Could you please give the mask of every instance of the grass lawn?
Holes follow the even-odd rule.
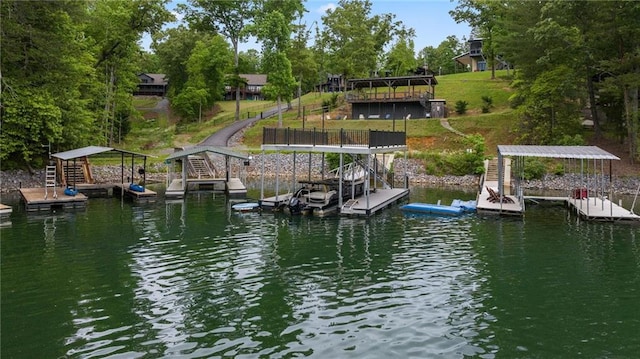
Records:
[[[511,94],[508,77],[505,71],[496,71],[496,79],[492,80],[490,72],[463,73],[436,77],[439,83],[435,88],[435,98],[446,98],[449,115],[447,119],[452,127],[466,134],[480,134],[485,138],[487,154],[495,154],[497,143],[506,143],[514,137],[510,130],[517,119],[508,106],[508,99]],[[351,113],[342,95],[338,95],[339,106],[328,113],[323,122],[320,109],[324,103],[336,95],[331,93],[310,93],[301,97],[300,106],[305,110],[304,119],[298,117],[298,100],[292,101],[293,109],[283,113],[283,127],[297,128],[354,129],[367,129],[404,131],[406,125],[409,150],[414,151],[447,151],[464,150],[467,146],[464,138],[449,131],[441,126],[439,119],[430,119],[392,120],[335,120]],[[143,111],[143,116],[133,121],[131,130],[123,145],[125,149],[160,155],[168,149],[181,146],[194,145],[235,120],[235,101],[218,101],[214,109],[205,111],[202,122],[181,123],[167,114]],[[278,127],[278,120],[276,116],[259,122],[244,132],[244,146],[252,151],[260,151],[263,127]],[[241,101],[241,119],[252,117],[264,110],[277,106],[273,101]],[[481,114],[482,96],[490,96],[494,102],[491,113]],[[136,107],[147,109],[156,106],[152,99],[141,98],[134,101]],[[460,100],[468,102],[467,113],[463,115],[455,114],[455,103]]]

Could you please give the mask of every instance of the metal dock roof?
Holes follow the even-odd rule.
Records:
[[[545,157],[556,158],[589,159],[612,160],[621,160],[618,157],[596,146],[547,146],[525,145],[498,145],[498,153],[503,156]]]

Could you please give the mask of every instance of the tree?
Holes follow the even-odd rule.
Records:
[[[291,24],[294,18],[301,15],[303,10],[302,3],[298,0],[266,0],[261,3],[262,7],[260,14],[256,19],[256,24],[252,29],[258,40],[262,41],[263,57],[263,69],[268,73],[267,85],[263,87],[262,93],[268,98],[277,99],[278,113],[278,125],[282,126],[281,99],[290,101],[294,90],[297,84],[292,73],[291,63],[286,55],[291,39]]]
[[[178,4],[179,11],[185,14],[185,18],[193,28],[211,34],[221,34],[231,42],[234,53],[234,69],[233,74],[239,75],[239,43],[247,41],[249,34],[246,27],[253,22],[255,12],[254,5],[254,1],[248,0],[219,0],[215,1],[205,0],[188,0],[189,6],[182,4]],[[235,119],[237,122],[240,118],[240,87],[236,85],[236,102]]]
[[[187,69],[187,62],[191,53],[195,47],[198,40],[202,39],[202,34],[192,29],[181,25],[174,28],[170,28],[160,33],[153,37],[152,48],[159,58],[160,64],[162,70],[170,81],[169,94],[170,98],[179,94],[189,79],[189,75]]]
[[[71,1],[45,2],[1,1],[0,6],[2,21],[0,44],[2,49],[1,64],[1,86],[0,99],[2,115],[2,131],[0,135],[0,159],[9,161],[3,163],[31,166],[39,164],[46,151],[42,146],[51,143],[54,149],[86,144],[92,139],[95,114],[92,109],[97,94],[94,67],[95,58],[92,53],[92,41],[84,36],[83,23],[85,12],[84,3]]]
[[[389,13],[371,16],[371,0],[339,0],[338,5],[334,10],[328,10],[326,14],[322,16],[323,29],[320,40],[327,57],[327,68],[331,73],[340,74],[345,78],[369,76],[371,72],[377,70],[386,45],[397,35],[404,35],[407,39],[414,35],[413,29],[406,29],[401,22],[394,22],[395,15]]]
[[[483,51],[486,55],[487,61],[492,70],[491,78],[495,80],[495,62],[497,54],[494,39],[494,34],[499,31],[498,26],[499,20],[504,10],[505,3],[491,0],[460,0],[456,8],[449,13],[457,23],[463,22],[467,22],[472,28],[477,30],[483,41],[482,45]]]
[[[417,63],[415,56],[414,43],[412,39],[401,36],[390,50],[386,57],[385,69],[393,74],[393,76],[405,76],[410,73],[413,74],[417,67]]]
[[[253,49],[249,49],[246,51],[241,51],[238,56],[239,57],[238,68],[238,73],[243,74],[256,74],[261,72],[261,65],[262,59],[260,54],[257,50]]]
[[[298,85],[298,118],[300,118],[302,109],[300,102],[300,98],[303,92],[307,92],[313,89],[318,77],[318,66],[313,53],[307,46],[310,35],[310,31],[304,24],[299,24],[295,26],[296,30],[290,46],[287,52],[287,56],[291,62],[293,74],[297,77]]]
[[[179,92],[174,94],[173,101],[174,108],[187,120],[201,120],[202,108],[209,108],[214,105],[215,101],[221,99],[224,89],[226,71],[231,63],[232,55],[228,45],[220,35],[214,36],[206,36],[201,40],[197,41],[186,62],[186,67],[188,78],[184,86]]]

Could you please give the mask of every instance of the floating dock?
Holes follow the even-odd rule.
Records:
[[[203,146],[199,145],[188,149],[181,149],[168,156],[165,162],[168,166],[167,181],[167,189],[164,195],[168,198],[183,198],[186,192],[190,190],[202,190],[223,191],[231,197],[239,197],[246,196],[247,190],[245,186],[238,177],[231,177],[233,159],[242,161],[242,165],[235,165],[237,172],[243,167],[249,165],[250,157],[227,149],[213,146]],[[217,169],[208,154],[224,157],[225,167],[224,171]],[[180,173],[174,173],[179,162]]]
[[[135,202],[140,203],[144,203],[155,202],[157,197],[157,193],[148,189],[145,187],[143,192],[137,191],[130,189],[130,184],[128,183],[123,185],[119,184],[114,185],[114,195],[123,196],[131,199]]]
[[[581,218],[592,221],[611,222],[640,222],[640,216],[614,203],[610,200],[614,195],[611,183],[612,173],[612,167],[611,162],[619,158],[595,146],[514,146],[498,145],[498,158],[490,161],[485,161],[485,173],[478,192],[477,209],[478,213],[491,213],[511,215],[523,215],[525,199],[535,202],[544,201],[560,201],[577,213]],[[574,171],[570,172],[577,176],[575,188],[566,196],[556,197],[534,196],[525,196],[521,184],[524,178],[525,157],[532,157],[551,158],[563,160],[565,169],[573,167]],[[516,181],[512,181],[511,159],[503,156],[514,156],[514,167],[513,174]],[[609,174],[605,174],[607,166]],[[610,163],[605,167],[605,161]]]
[[[9,217],[12,212],[12,207],[0,203],[0,218],[4,218]]]
[[[368,197],[366,194],[353,200],[346,201],[340,209],[340,214],[349,215],[354,215],[369,216],[400,201],[409,195],[409,190],[402,188],[393,188],[391,189],[376,189],[376,191],[369,192]]]
[[[81,193],[71,196],[66,195],[63,190],[57,191],[57,196],[50,194],[45,197],[47,188],[21,188],[19,191],[25,203],[27,212],[48,211],[55,209],[81,209],[86,208],[86,204],[88,197]]]
[[[263,156],[265,151],[285,151],[292,154],[293,158],[292,170],[290,171],[292,187],[299,183],[296,168],[296,153],[321,153],[323,156],[328,153],[339,154],[339,164],[332,178],[338,179],[338,188],[356,179],[356,168],[360,168],[358,176],[362,176],[364,183],[363,194],[348,193],[339,200],[337,207],[331,206],[318,211],[314,208],[314,214],[322,215],[332,211],[342,215],[358,215],[369,216],[408,196],[409,192],[407,181],[404,188],[394,188],[393,184],[387,182],[389,171],[389,162],[384,159],[402,150],[407,156],[406,132],[400,131],[356,130],[349,129],[331,130],[276,128],[263,128]],[[285,205],[293,195],[289,193],[271,197],[264,197],[264,177],[261,187],[261,207],[277,209]],[[279,177],[281,170],[278,159],[275,168],[268,169],[276,174],[276,193],[278,193]],[[309,161],[306,181],[311,181],[311,161]],[[263,177],[266,169],[263,161]],[[405,178],[408,169],[404,166]]]
[[[587,220],[597,221],[622,222],[632,221],[630,222],[640,221],[640,216],[639,216],[607,199],[604,199],[595,197],[593,198],[584,198],[580,199],[570,198],[565,199],[568,206],[574,210],[583,218]]]

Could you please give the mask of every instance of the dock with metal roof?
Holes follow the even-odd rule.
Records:
[[[344,178],[345,156],[351,156],[354,161],[364,169],[364,192],[360,195],[351,195],[346,201],[341,194],[338,198],[337,213],[344,215],[353,215],[370,216],[383,209],[405,198],[410,194],[406,182],[404,188],[393,188],[392,184],[386,182],[387,169],[384,159],[381,164],[375,156],[400,152],[404,152],[406,159],[406,132],[396,131],[356,130],[328,130],[277,128],[264,128],[262,150],[269,150],[278,152],[285,151],[293,154],[293,169],[291,176],[292,188],[296,188],[298,181],[296,174],[296,152],[321,153],[335,153],[340,155],[340,166],[337,170],[336,176],[339,180],[341,189]],[[280,169],[277,164],[274,170],[276,176],[275,180],[277,196],[264,197],[264,175],[261,181],[261,207],[272,209],[283,208],[294,194],[280,192]],[[395,170],[401,171],[402,167]],[[265,171],[263,164],[263,175]],[[404,168],[406,178],[406,168]]]
[[[168,166],[167,183],[165,194],[166,198],[182,198],[190,190],[203,190],[224,191],[228,196],[239,197],[246,195],[247,191],[246,187],[238,176],[232,177],[233,168],[238,172],[248,165],[251,157],[225,148],[214,146],[199,146],[179,150],[168,156],[165,162]],[[223,172],[213,164],[208,154],[224,156],[225,167]],[[233,166],[231,161],[235,159],[241,162]],[[174,171],[179,161],[179,172]]]
[[[640,216],[615,203],[615,194],[612,187],[612,167],[611,162],[620,158],[596,146],[539,146],[517,145],[498,145],[498,157],[495,163],[497,170],[495,176],[491,175],[491,165],[486,165],[482,185],[479,190],[477,201],[477,209],[479,213],[514,214],[524,214],[525,208],[525,199],[534,201],[562,201],[583,219],[595,221],[640,221]],[[580,175],[575,187],[564,196],[549,197],[539,196],[526,196],[521,185],[524,177],[524,157],[554,158],[569,161],[564,165]],[[495,200],[495,193],[500,198],[508,200]],[[513,160],[513,170],[511,164]]]

